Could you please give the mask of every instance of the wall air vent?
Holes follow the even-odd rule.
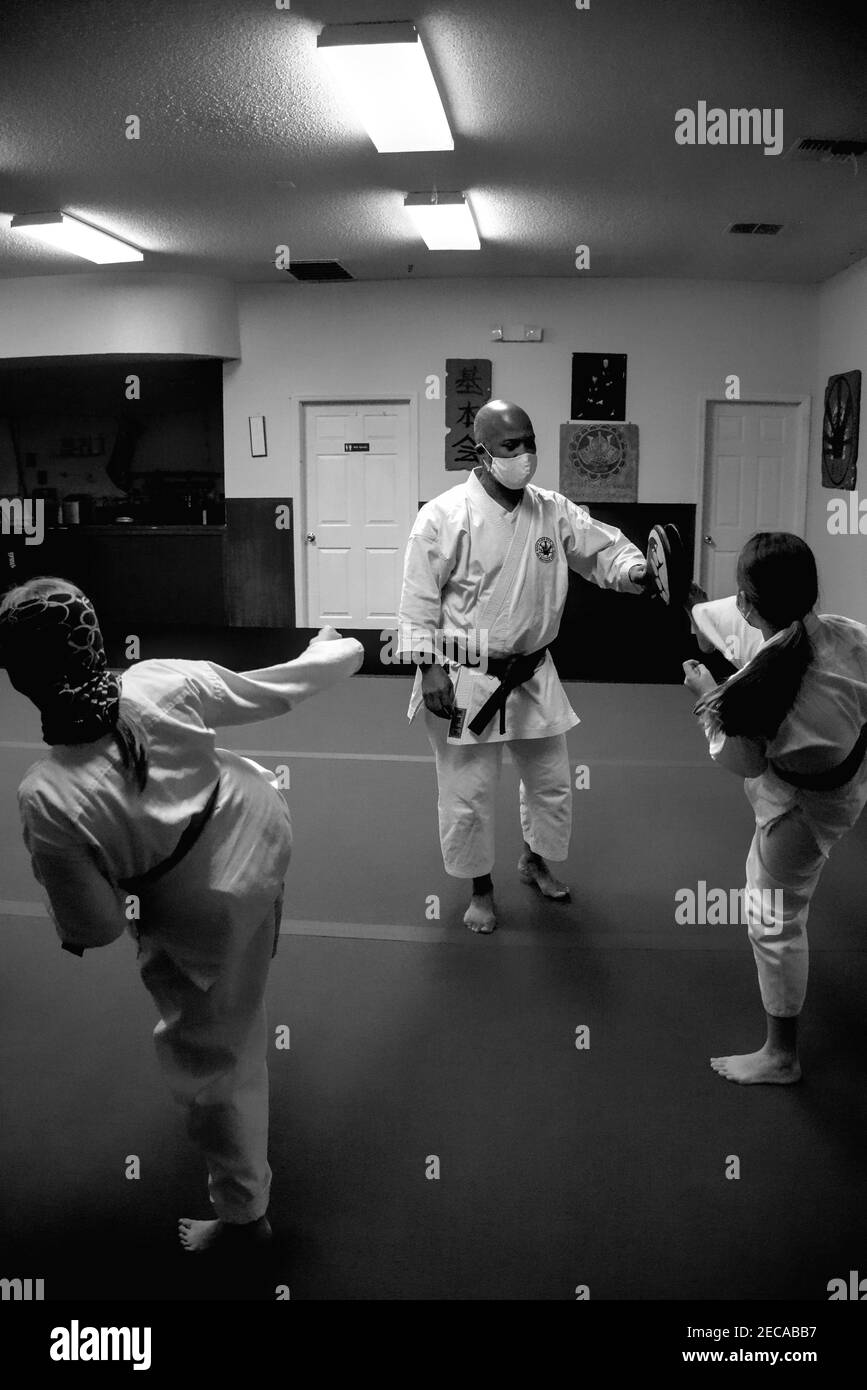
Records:
[[[298,281],[324,282],[353,280],[355,278],[341,265],[335,261],[310,261],[308,262],[291,262],[286,272]]]
[[[867,153],[867,141],[811,138],[798,140],[787,152],[786,158],[802,162],[816,162],[841,164],[856,160]]]
[[[732,224],[727,230],[732,234],[757,235],[776,235],[782,230],[782,224],[746,222]]]

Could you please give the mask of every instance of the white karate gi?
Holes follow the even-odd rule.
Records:
[[[737,607],[737,595],[696,604],[691,611],[694,624],[701,637],[722,653],[739,670],[750,661],[765,641],[760,630],[747,622]]]
[[[470,653],[483,651],[483,637],[490,658],[533,652],[553,642],[559,630],[571,570],[602,587],[642,593],[627,575],[645,557],[616,529],[593,520],[586,511],[556,492],[528,485],[517,508],[510,513],[489,496],[473,472],[467,480],[423,506],[408,540],[399,617],[400,648],[406,656],[416,653],[429,660],[436,633],[465,640]],[[501,765],[503,743],[508,743],[521,775],[520,810],[525,842],[546,860],[563,861],[567,856],[571,826],[571,780],[565,733],[579,722],[561,685],[549,651],[531,679],[509,694],[505,709],[506,732],[501,734],[497,715],[478,736],[469,731],[470,722],[500,682],[493,676],[447,659],[442,662],[454,685],[456,706],[466,712],[460,734],[449,733],[449,722],[425,712],[428,735],[436,757],[441,844],[446,872],[458,878],[478,877],[490,872],[494,861],[494,792]],[[423,704],[421,671],[417,671],[408,712],[411,720]]]
[[[138,941],[141,976],[162,1015],[154,1034],[158,1056],[174,1096],[186,1106],[189,1132],[206,1156],[211,1200],[219,1219],[236,1224],[257,1219],[267,1209],[271,1178],[267,1157],[268,1114],[267,1035],[263,999],[268,970],[279,932],[283,882],[291,852],[291,820],[274,775],[250,760],[217,747],[213,726],[240,725],[279,716],[304,699],[354,673],[363,658],[363,648],[353,638],[313,644],[296,660],[262,672],[237,674],[208,661],[147,660],[130,667],[122,674],[122,695],[142,721],[149,744],[149,777],[143,793],[125,771],[113,737],[78,746],[57,745],[25,774],[18,793],[24,837],[61,938],[81,944],[107,944],[127,927]],[[140,921],[129,923],[124,915],[128,892],[120,881],[137,878],[170,857],[191,816],[203,807],[219,777],[216,806],[191,851],[161,879],[140,889]]]
[[[796,1016],[804,1004],[808,972],[808,947],[806,927],[811,899],[832,846],[855,824],[867,799],[867,757],[850,781],[837,790],[811,791],[793,786],[775,773],[774,764],[795,774],[817,774],[841,764],[852,749],[867,719],[867,627],[842,616],[809,614],[804,622],[814,653],[795,704],[771,741],[724,736],[707,715],[702,718],[712,759],[745,779],[745,790],[755,812],[756,829],[746,864],[747,889],[782,890],[783,920],[764,924],[756,912],[749,928],[765,1011],[775,1017]],[[736,599],[719,600],[717,631],[720,651],[730,633],[740,631],[732,616]],[[705,613],[708,637],[711,633],[711,617]]]

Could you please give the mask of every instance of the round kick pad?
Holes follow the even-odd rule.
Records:
[[[649,536],[646,560],[649,571],[652,575],[660,597],[669,607],[680,607],[686,602],[689,585],[684,547],[678,531],[674,525],[653,525]]]

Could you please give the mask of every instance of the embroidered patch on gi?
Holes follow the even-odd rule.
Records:
[[[543,536],[538,539],[535,544],[535,552],[538,558],[544,562],[551,562],[555,556],[555,546],[553,540],[547,536]]]

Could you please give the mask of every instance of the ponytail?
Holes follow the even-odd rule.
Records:
[[[709,714],[725,735],[772,739],[795,703],[805,674],[814,654],[803,620],[796,619],[761,648],[756,655],[743,669],[698,702],[693,712],[698,715]]]
[[[147,736],[138,716],[126,700],[122,698],[120,704],[120,710],[114,730],[114,735],[118,745],[125,770],[130,776],[134,776],[140,792],[144,791],[148,780],[149,757]]]

